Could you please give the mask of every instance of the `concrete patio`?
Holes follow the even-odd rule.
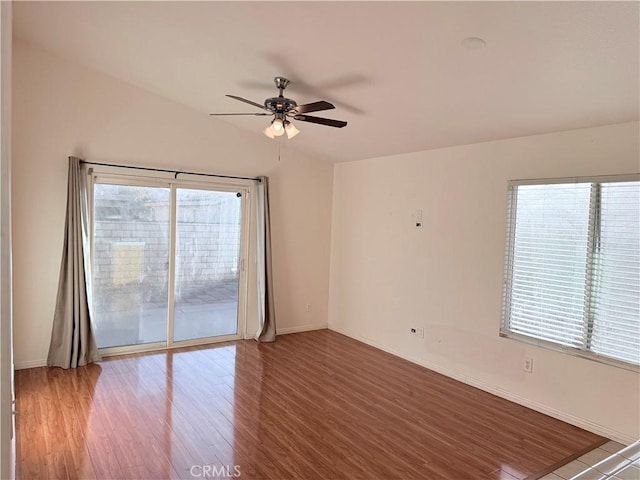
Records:
[[[127,308],[122,308],[122,302],[116,302],[104,305],[94,312],[97,342],[100,348],[160,342],[166,341],[167,335],[168,310],[166,305],[159,302],[142,302],[143,293],[132,291],[135,287],[124,288],[120,295],[114,294],[121,299],[126,298]],[[174,311],[174,341],[179,341],[236,334],[237,330],[238,280],[231,280],[217,283],[176,299]]]

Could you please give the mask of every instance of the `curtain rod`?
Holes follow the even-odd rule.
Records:
[[[121,168],[142,170],[169,173],[174,173],[174,179],[177,179],[178,174],[183,174],[231,179],[250,180],[261,182],[260,178],[253,177],[231,176],[223,175],[181,171],[165,169],[122,165],[103,163],[80,160],[80,164],[93,165]]]

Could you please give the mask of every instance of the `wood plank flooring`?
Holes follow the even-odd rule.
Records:
[[[17,477],[24,479],[123,479],[222,478],[240,474],[240,479],[515,479],[534,478],[550,467],[607,441],[598,436],[448,378],[331,331],[321,330],[282,336],[273,345],[241,341],[148,354],[109,358],[97,365],[71,370],[41,368],[16,371],[17,419]]]

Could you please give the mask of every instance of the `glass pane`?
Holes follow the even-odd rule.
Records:
[[[509,326],[512,331],[566,345],[579,347],[583,346],[586,268],[589,239],[589,209],[591,184],[574,184],[528,185],[517,187],[517,204],[512,273],[512,283]]]
[[[169,247],[169,213],[170,191],[166,188],[96,184],[94,188],[94,230],[93,309],[97,343],[100,348],[166,341]]]
[[[237,324],[241,215],[241,199],[237,193],[188,189],[177,189],[176,217],[176,267],[174,325],[174,340],[178,341],[216,336],[237,334]]]
[[[602,183],[601,188],[601,207],[600,240],[596,258],[596,282],[594,282],[594,319],[592,343],[591,347],[595,352],[618,359],[640,364],[640,182],[620,182],[618,183]]]

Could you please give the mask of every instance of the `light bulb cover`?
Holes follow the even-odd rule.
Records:
[[[285,128],[285,129],[288,139],[291,139],[300,133],[300,132],[291,122],[287,122]]]
[[[266,136],[272,139],[276,138],[275,137],[275,133],[273,131],[271,127],[271,125],[268,125],[263,132]]]
[[[271,127],[274,132],[277,132],[282,130],[284,126],[282,120],[278,118],[277,118],[272,121]]]

